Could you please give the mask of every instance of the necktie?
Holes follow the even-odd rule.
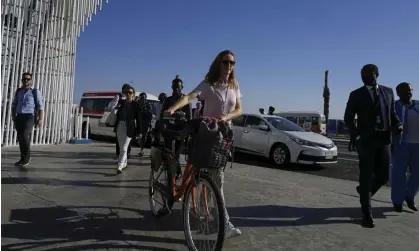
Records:
[[[377,88],[374,87],[373,90],[374,102],[376,118],[376,129],[381,130],[383,130],[384,126],[383,116],[381,108],[381,103],[377,92]]]

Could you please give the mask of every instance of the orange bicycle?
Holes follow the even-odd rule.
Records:
[[[223,168],[226,166],[228,157],[232,146],[232,139],[221,139],[212,150],[212,161],[204,168],[196,167],[190,160],[186,165],[180,185],[176,184],[176,171],[179,163],[175,156],[175,140],[183,139],[189,135],[192,142],[195,142],[195,135],[198,129],[201,119],[195,119],[188,122],[184,119],[184,113],[178,112],[165,119],[174,124],[182,124],[186,126],[182,131],[163,130],[166,139],[171,138],[171,149],[153,146],[151,149],[151,168],[149,184],[149,200],[152,213],[157,217],[161,217],[170,213],[173,206],[176,201],[183,201],[182,211],[185,237],[189,250],[195,251],[208,250],[218,251],[222,249],[224,240],[225,228],[225,219],[224,206],[219,188],[211,177],[210,173],[212,168]],[[192,231],[192,216],[196,218],[197,226],[197,230]],[[188,155],[190,156],[194,150],[194,143],[189,143]],[[211,228],[206,225],[215,223],[217,227]],[[162,201],[159,203],[157,198],[159,194]],[[194,237],[200,234],[204,237]],[[214,214],[219,214],[215,218]]]

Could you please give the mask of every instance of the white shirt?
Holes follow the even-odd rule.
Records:
[[[366,86],[369,92],[372,99],[373,103],[375,102],[374,97],[374,92],[373,88],[376,88],[377,94],[380,100],[381,111],[383,118],[383,131],[387,131],[389,128],[388,121],[388,115],[385,109],[386,106],[380,91],[378,83],[375,87],[373,86]]]

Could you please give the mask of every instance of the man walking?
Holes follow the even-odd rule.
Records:
[[[372,215],[371,202],[371,198],[381,187],[387,183],[389,178],[390,158],[390,148],[392,133],[393,129],[398,134],[402,133],[403,128],[395,112],[394,99],[394,94],[391,88],[376,84],[379,75],[378,66],[371,64],[367,64],[361,70],[361,76],[364,86],[357,89],[351,92],[349,98],[345,111],[344,120],[348,128],[351,138],[351,142],[356,145],[359,158],[359,185],[356,189],[360,196],[360,202],[363,215],[362,226],[372,228],[375,226]],[[357,127],[354,122],[356,114],[357,115]]]
[[[30,161],[30,141],[32,130],[35,125],[39,127],[43,126],[44,110],[44,105],[43,98],[39,90],[32,88],[32,73],[22,73],[22,85],[16,92],[12,104],[12,117],[17,134],[21,156],[20,160],[14,164],[15,166],[22,167],[26,167]]]
[[[178,74],[175,79],[173,79],[172,83],[172,87],[171,85],[173,91],[171,96],[167,98],[163,105],[162,111],[160,116],[162,117],[164,112],[165,111],[175,104],[178,100],[184,96],[182,92],[183,86],[183,81],[179,78]],[[175,156],[178,161],[179,159],[182,146],[182,142],[180,140],[176,140],[175,145],[176,151]],[[180,110],[186,114],[186,119],[189,120],[191,119],[191,108],[190,103],[182,108]],[[169,139],[165,139],[165,143],[167,148],[171,149],[171,140]],[[180,178],[181,174],[181,168],[179,163],[177,170],[177,178]],[[169,129],[178,130],[180,129],[178,128],[170,128],[171,124],[168,124]]]
[[[112,110],[113,109],[118,105],[120,99],[121,100],[125,100],[126,98],[126,91],[127,93],[130,89],[132,87],[128,84],[124,84],[121,89],[121,93],[118,93],[111,102],[110,106]],[[116,155],[115,159],[117,159],[120,153],[120,149],[117,135],[116,128],[115,126],[114,130],[116,137]],[[128,159],[130,158],[131,148],[131,142],[128,147],[127,157]]]
[[[397,135],[393,137],[392,148],[393,152],[392,165],[392,183],[391,198],[396,212],[403,212],[403,202],[406,201],[408,208],[414,211],[419,211],[415,204],[414,200],[419,188],[419,100],[412,100],[412,88],[409,83],[403,82],[396,87],[397,94],[400,98],[395,104],[396,113],[401,120],[404,130],[402,135]],[[410,176],[407,181],[407,168],[410,168]]]
[[[160,145],[161,137],[161,130],[162,130],[160,122],[160,115],[162,111],[163,105],[167,97],[168,96],[164,93],[160,93],[158,97],[159,101],[160,102],[156,104],[156,108],[155,119],[156,120],[155,125],[153,131],[153,137],[154,139],[153,144],[154,146],[158,146]]]
[[[144,150],[146,142],[148,138],[151,127],[152,115],[153,117],[151,105],[147,102],[147,97],[146,93],[142,92],[139,96],[138,99],[138,103],[140,115],[140,136],[139,140],[140,146],[140,151],[139,155],[141,158],[144,154]]]

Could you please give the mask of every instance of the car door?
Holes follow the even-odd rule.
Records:
[[[238,149],[239,151],[242,147],[242,138],[243,134],[246,115],[242,115],[232,120],[232,127],[234,135],[234,147]]]
[[[265,131],[260,129],[260,125],[265,125],[269,127],[263,119],[257,116],[252,115],[248,115],[245,121],[245,125],[243,129],[242,141],[241,143],[243,149],[249,152],[253,152],[259,154],[264,154],[267,147],[269,143],[269,139],[271,134],[271,130]]]

